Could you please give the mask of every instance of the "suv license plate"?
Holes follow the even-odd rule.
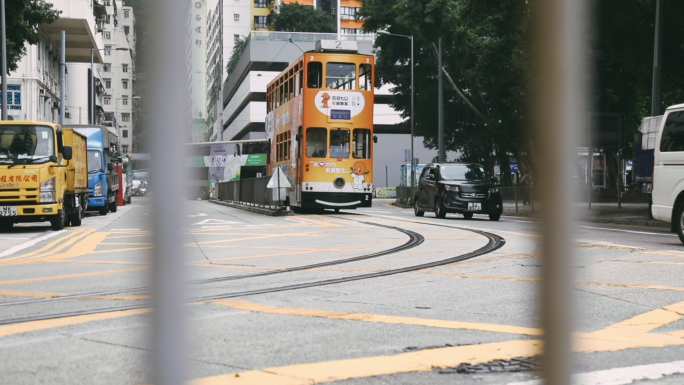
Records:
[[[481,203],[475,203],[469,202],[468,205],[468,210],[471,211],[481,211]]]
[[[0,217],[17,216],[17,207],[11,206],[0,206]]]

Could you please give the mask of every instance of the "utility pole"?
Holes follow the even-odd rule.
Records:
[[[656,15],[655,26],[654,49],[653,74],[652,85],[652,93],[651,116],[657,116],[661,114],[661,77],[662,55],[662,28],[663,2],[660,0],[656,0]]]
[[[443,69],[442,54],[442,40],[443,39],[439,38],[438,43],[438,162],[443,163],[445,160],[444,135],[444,122],[443,99],[443,74],[442,67]]]
[[[0,21],[2,54],[2,60],[1,67],[2,73],[1,77],[2,81],[2,107],[1,120],[7,120],[7,75],[7,60],[6,35],[5,12],[5,0],[0,0]]]
[[[59,122],[60,125],[64,124],[65,114],[65,72],[66,42],[66,34],[64,30],[61,33],[61,41],[60,64],[60,79],[59,77],[60,85],[60,98],[59,115],[60,113]]]

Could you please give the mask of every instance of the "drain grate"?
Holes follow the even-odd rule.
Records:
[[[507,360],[496,360],[484,363],[480,363],[473,365],[468,363],[464,363],[452,368],[446,368],[437,370],[441,374],[472,374],[498,372],[516,372],[534,370],[538,370],[542,368],[541,360],[541,356],[537,355],[532,357],[520,357]]]

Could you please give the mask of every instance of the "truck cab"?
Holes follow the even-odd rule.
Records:
[[[100,215],[105,215],[109,212],[116,212],[118,207],[117,198],[119,187],[119,175],[115,168],[114,161],[116,157],[118,138],[114,130],[110,127],[91,125],[70,125],[69,127],[86,136],[88,140],[87,150],[88,166],[88,183],[89,197],[88,206],[89,210],[98,211]]]
[[[87,203],[87,171],[86,140],[85,136],[51,123],[26,121],[0,121],[0,230],[9,231],[16,223],[49,221],[54,230],[60,230],[69,224],[80,226]]]

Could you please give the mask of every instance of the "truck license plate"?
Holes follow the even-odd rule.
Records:
[[[17,216],[17,207],[11,206],[0,206],[0,217],[15,216]]]
[[[468,210],[471,211],[481,211],[481,203],[475,203],[469,202],[468,205]]]

